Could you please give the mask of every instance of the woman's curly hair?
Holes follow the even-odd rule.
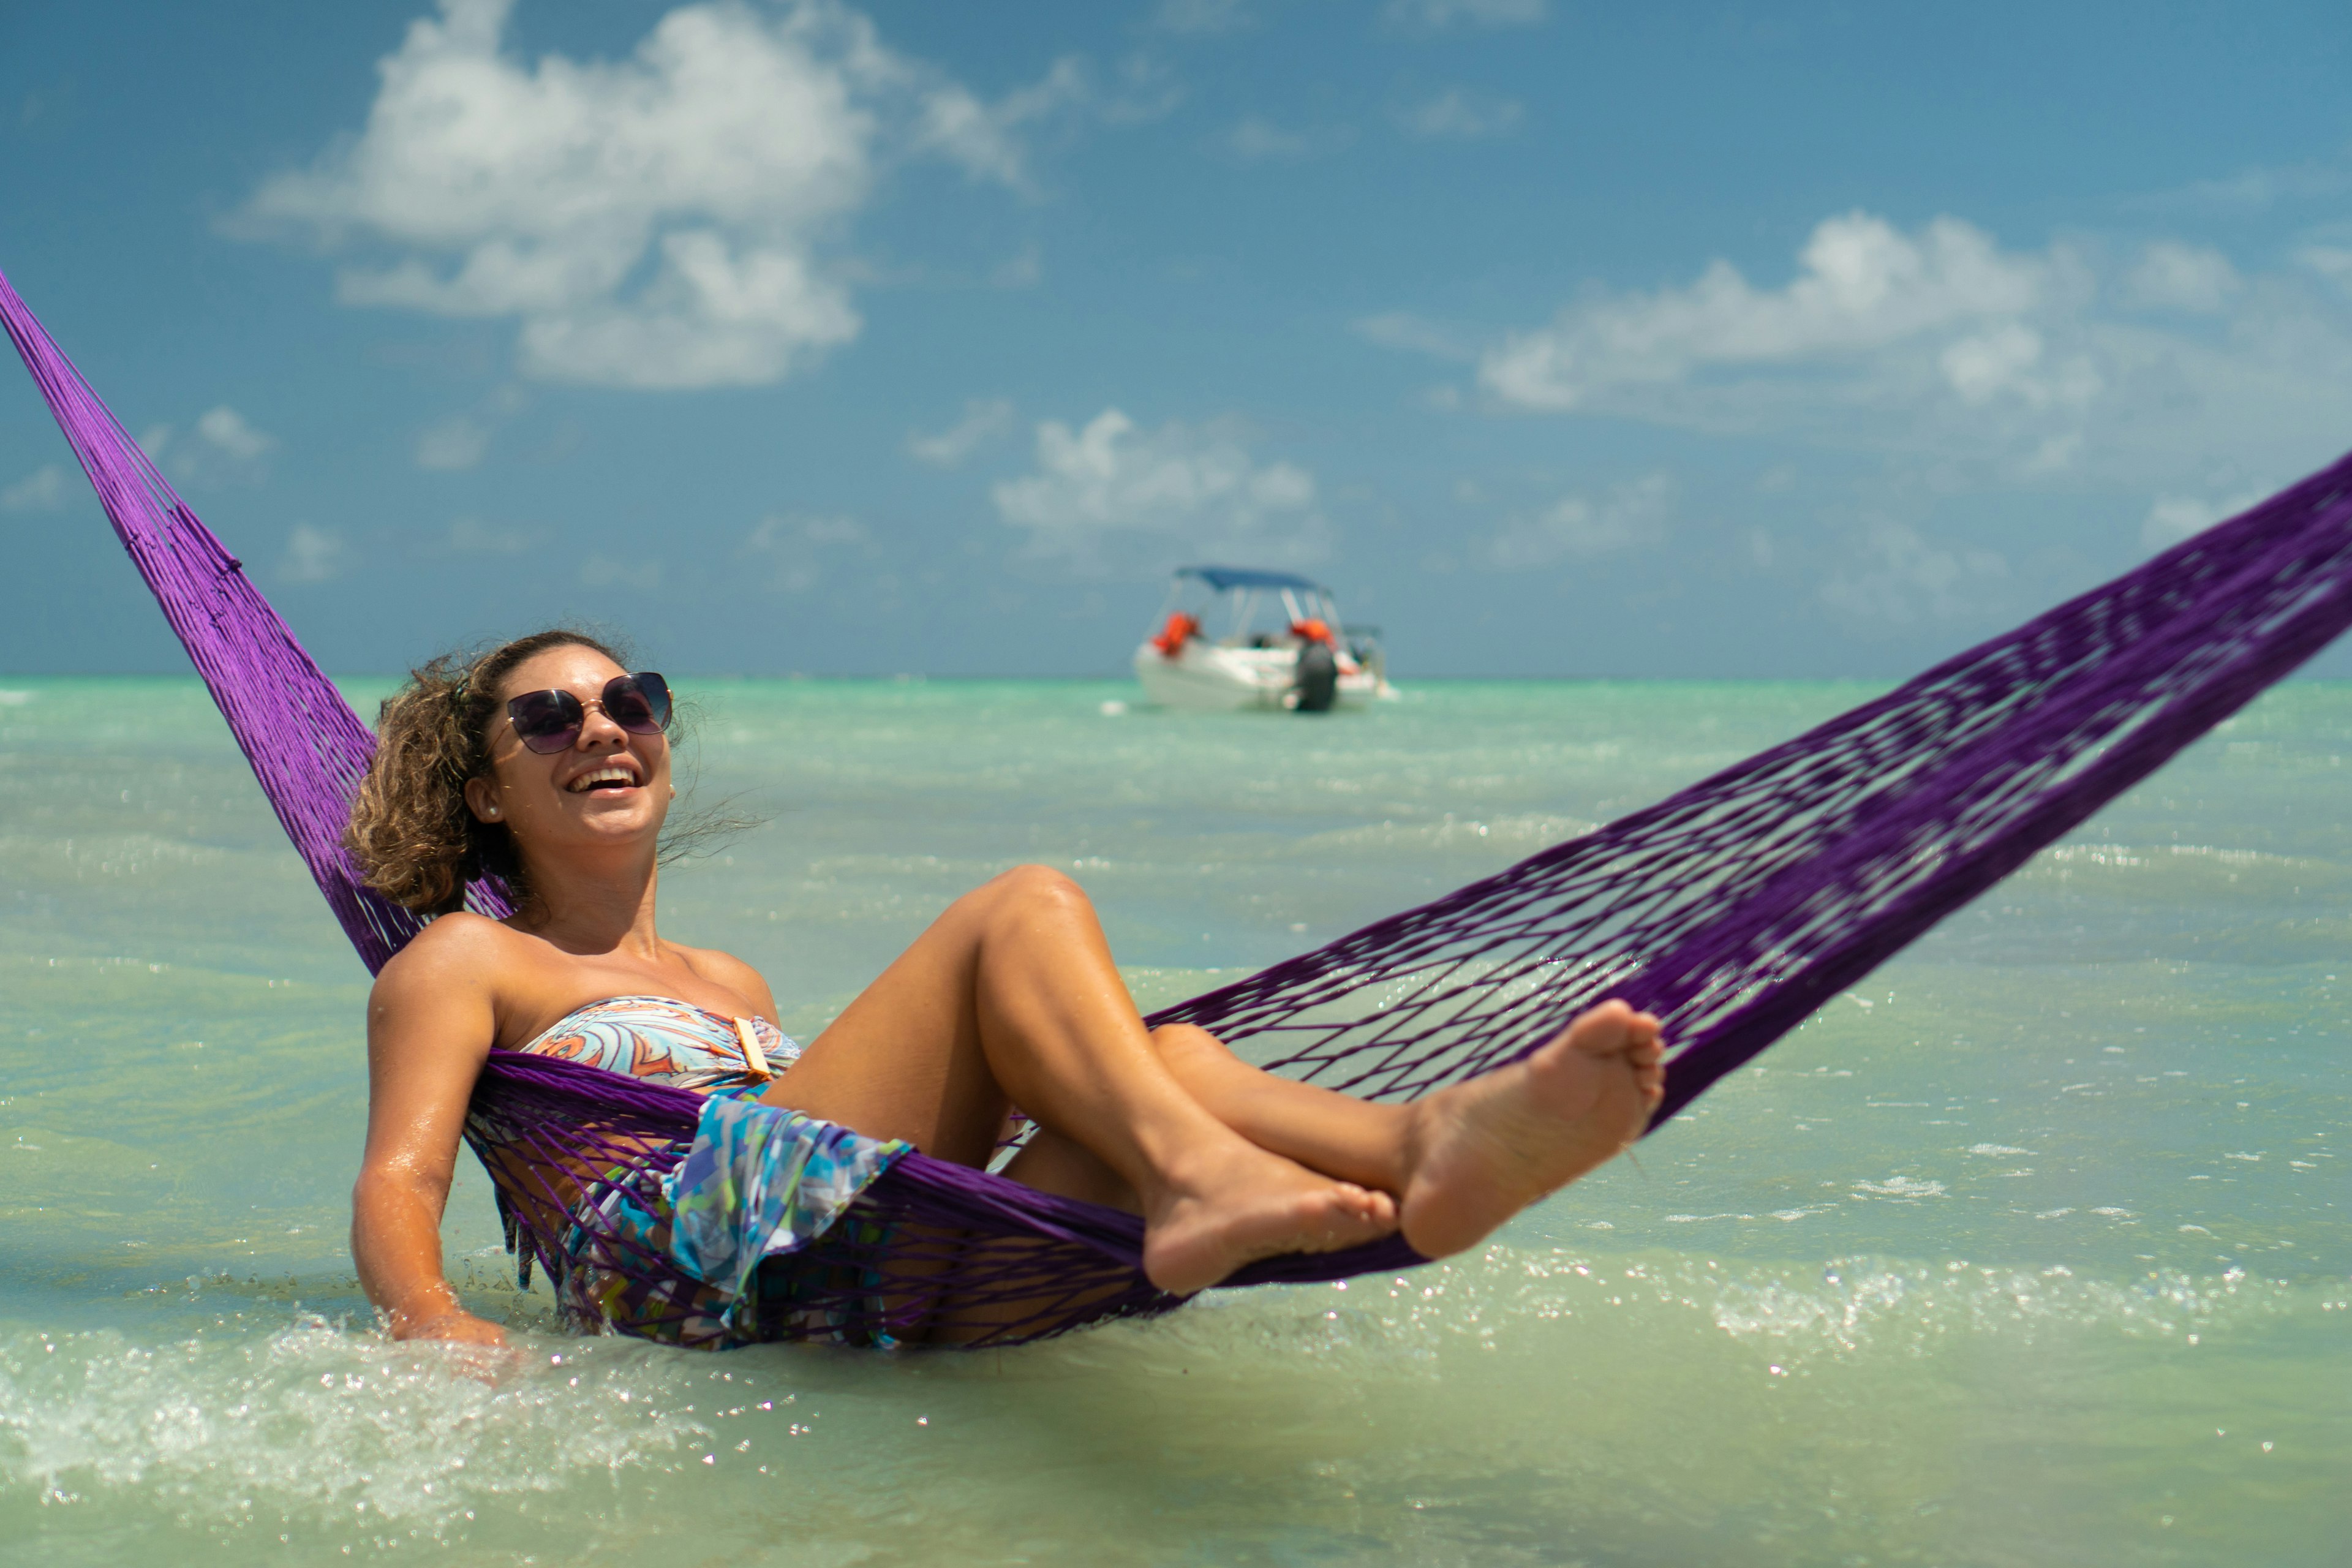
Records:
[[[357,795],[343,839],[368,886],[407,910],[434,916],[460,909],[469,884],[490,877],[504,880],[520,908],[530,900],[524,868],[506,825],[479,820],[466,803],[465,784],[489,773],[487,736],[501,707],[500,690],[511,671],[541,652],[570,645],[590,648],[626,668],[626,658],[605,640],[574,628],[558,626],[508,642],[482,653],[446,653],[411,671],[411,680],[381,705],[374,757]]]

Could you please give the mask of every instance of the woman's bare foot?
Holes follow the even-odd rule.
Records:
[[[1330,1179],[1233,1136],[1223,1147],[1201,1152],[1157,1201],[1145,1201],[1144,1272],[1155,1286],[1172,1294],[1188,1294],[1213,1286],[1250,1262],[1280,1254],[1327,1252],[1376,1239],[1398,1228],[1397,1207],[1390,1194]]]
[[[1519,1210],[1609,1160],[1636,1141],[1664,1092],[1658,1019],[1612,999],[1579,1015],[1562,1033],[1528,1058],[1423,1098],[1409,1142],[1408,1176],[1400,1210],[1403,1237],[1424,1257],[1441,1258],[1472,1247]]]

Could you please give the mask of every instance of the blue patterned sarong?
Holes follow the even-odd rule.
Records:
[[[740,1331],[745,1309],[756,1301],[753,1276],[764,1259],[792,1253],[832,1227],[866,1187],[912,1147],[902,1141],[868,1139],[829,1121],[745,1099],[716,1095],[706,1100],[688,1154],[662,1182],[671,1215],[670,1255],[686,1273],[719,1289],[729,1302],[720,1318],[730,1331]]]
[[[540,1035],[521,1049],[701,1092],[706,1098],[688,1154],[670,1170],[612,1171],[613,1183],[579,1211],[565,1238],[557,1290],[574,1317],[620,1331],[675,1344],[740,1344],[772,1337],[760,1320],[782,1316],[814,1321],[835,1310],[813,1302],[871,1283],[862,1273],[832,1270],[820,1291],[788,1269],[761,1270],[766,1259],[789,1256],[844,1221],[856,1198],[912,1146],[899,1141],[871,1139],[814,1116],[759,1103],[775,1071],[797,1060],[800,1047],[763,1019],[732,1018],[672,998],[629,994],[587,1003]],[[656,1286],[624,1259],[667,1255],[679,1276]]]

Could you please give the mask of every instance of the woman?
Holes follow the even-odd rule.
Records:
[[[1523,1206],[1605,1161],[1634,1140],[1664,1093],[1657,1021],[1613,1001],[1587,1012],[1530,1058],[1403,1105],[1375,1104],[1258,1071],[1189,1025],[1146,1030],[1118,973],[1090,906],[1075,883],[1043,867],[1013,869],[958,900],[801,1053],[781,1036],[769,986],[740,959],[667,941],[656,931],[657,842],[673,796],[667,687],[584,634],[554,629],[511,642],[473,661],[436,660],[384,705],[376,758],[355,808],[349,842],[373,888],[436,920],[383,970],[369,1001],[370,1114],[352,1242],[364,1289],[399,1337],[501,1343],[502,1330],[467,1312],[443,1274],[438,1233],[471,1090],[491,1048],[539,1049],[709,1092],[739,1095],[950,1161],[984,1165],[1014,1105],[1039,1125],[1005,1174],[1048,1192],[1126,1208],[1145,1221],[1144,1273],[1163,1290],[1190,1293],[1277,1252],[1335,1250],[1395,1232],[1431,1258],[1467,1248]],[[517,890],[518,912],[496,921],[458,909],[468,879],[494,872]]]

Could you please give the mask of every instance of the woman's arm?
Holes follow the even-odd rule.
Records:
[[[466,1311],[443,1273],[439,1227],[454,1173],[467,1100],[496,1035],[496,1016],[487,978],[499,928],[477,917],[454,915],[436,922],[384,967],[375,984],[369,1004],[370,1103],[367,1139],[353,1194],[352,1251],[368,1300],[387,1314],[394,1336],[503,1344],[503,1330]]]

